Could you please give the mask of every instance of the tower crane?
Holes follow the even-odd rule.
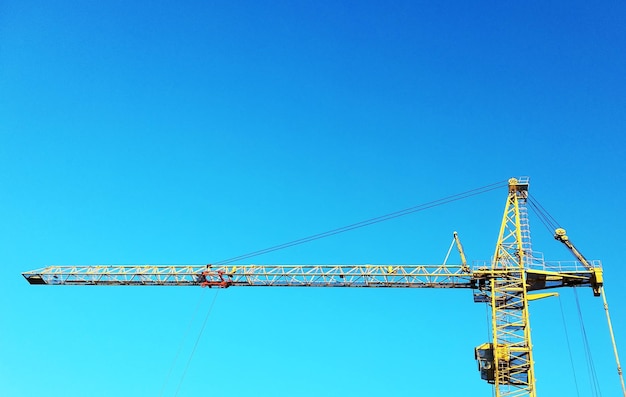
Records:
[[[533,255],[527,213],[529,178],[511,178],[508,182],[507,198],[493,258],[483,266],[468,267],[457,233],[453,236],[461,257],[462,265],[407,265],[395,264],[373,265],[108,265],[82,266],[51,266],[23,273],[26,280],[33,285],[110,285],[137,286],[197,286],[222,288],[247,286],[409,288],[464,288],[472,290],[474,301],[487,303],[491,312],[491,339],[475,348],[475,354],[481,378],[494,386],[496,397],[536,397],[536,392],[533,354],[529,316],[529,302],[557,294],[544,291],[562,287],[591,287],[594,296],[603,296],[610,331],[615,346],[606,300],[603,293],[603,275],[600,261],[588,261],[575,247],[563,229],[555,229],[555,239],[563,243],[576,257],[578,261],[568,262],[548,262]],[[626,393],[617,350],[613,349],[625,397]]]

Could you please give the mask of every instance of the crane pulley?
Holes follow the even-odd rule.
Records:
[[[469,267],[456,231],[453,237],[461,258],[462,265],[408,265],[404,264],[358,265],[109,265],[77,266],[51,266],[23,273],[26,280],[33,285],[112,285],[139,286],[197,286],[222,288],[246,286],[402,288],[464,288],[473,290],[474,301],[487,303],[491,310],[491,340],[474,348],[481,378],[494,385],[495,396],[536,396],[534,366],[528,310],[528,302],[555,294],[536,292],[563,287],[591,287],[595,296],[601,296],[603,283],[602,269],[599,261],[588,261],[573,245],[562,228],[555,231],[555,238],[565,244],[580,262],[548,262],[534,256],[531,246],[526,204],[529,183],[527,178],[511,178],[508,183],[508,194],[494,256],[490,262]]]

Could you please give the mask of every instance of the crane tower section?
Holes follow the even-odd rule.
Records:
[[[487,277],[489,287],[475,293],[476,300],[487,302],[491,307],[492,341],[477,347],[476,354],[483,379],[494,384],[499,396],[524,396],[535,397],[531,337],[528,310],[528,286],[526,268],[526,261],[531,255],[529,236],[523,235],[523,231],[529,231],[525,205],[528,195],[528,181],[512,178],[509,182],[509,190],[495,251]]]

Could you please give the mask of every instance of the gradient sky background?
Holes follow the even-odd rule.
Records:
[[[531,193],[551,212],[586,256],[603,262],[616,335],[626,360],[626,291],[623,270],[626,96],[626,7],[622,1],[499,2],[429,1],[361,2],[231,1],[51,1],[5,0],[0,6],[0,392],[4,396],[339,396],[490,396],[492,388],[480,379],[473,356],[473,347],[487,341],[486,309],[465,290],[231,288],[220,292],[192,359],[188,361],[215,290],[195,288],[67,287],[30,287],[19,273],[52,264],[199,264],[215,262],[517,176],[531,176]],[[458,230],[470,260],[491,258],[507,193],[501,190],[250,260],[254,263],[442,263],[454,230]],[[561,297],[532,302],[531,311],[539,396],[576,395],[592,395],[573,291],[565,290]],[[605,397],[621,394],[601,302],[586,289],[578,291],[596,371]],[[537,220],[532,219],[534,247],[550,259],[572,259]],[[569,335],[575,372],[571,363],[564,329]]]

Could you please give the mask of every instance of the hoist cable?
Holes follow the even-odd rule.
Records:
[[[177,396],[180,390],[189,368],[190,364],[197,349],[200,340],[214,306],[219,293],[220,289],[217,289],[212,301],[205,316],[204,320],[199,333],[197,337],[192,350],[188,359],[175,393],[174,396],[175,397]]]
[[[590,379],[591,387],[593,396],[601,396],[601,393],[598,380],[593,361],[592,354],[583,320],[582,312],[576,289],[577,288],[573,288],[581,330],[581,332],[583,339],[583,345],[585,354],[587,361],[587,367]]]
[[[207,294],[201,293],[192,316],[190,320],[184,333],[172,363],[166,376],[158,396],[162,396],[173,371],[173,370],[183,348],[183,346],[188,337],[191,330],[192,325]]]
[[[223,265],[227,264],[283,249],[320,239],[371,225],[439,206],[470,197],[491,191],[506,186],[506,180],[495,183],[449,196],[394,212],[352,224],[288,242],[267,248],[230,258],[213,263],[217,265]]]
[[[572,370],[577,396],[580,397],[580,393],[576,374],[574,361],[567,326],[564,310],[561,299],[560,295],[556,295],[559,302],[563,324],[565,336],[566,341]]]

